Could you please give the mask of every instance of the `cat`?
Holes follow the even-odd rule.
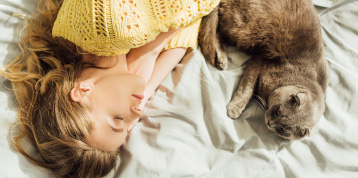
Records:
[[[284,139],[293,140],[301,140],[310,134],[325,111],[325,96],[328,80],[328,64],[323,55],[323,43],[318,15],[311,1],[312,0],[221,0],[220,4],[207,16],[203,18],[201,29],[199,33],[199,44],[203,55],[209,63],[219,69],[227,69],[228,59],[226,52],[226,45],[235,46],[252,55],[236,92],[227,106],[227,113],[230,118],[235,119],[239,117],[252,97],[255,96],[263,105],[265,109],[265,122],[268,128]]]

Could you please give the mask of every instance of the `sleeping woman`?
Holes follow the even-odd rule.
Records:
[[[13,89],[19,105],[18,116],[21,132],[14,140],[14,145],[18,151],[32,162],[50,170],[58,177],[96,177],[105,176],[116,164],[120,146],[124,143],[130,130],[142,115],[145,103],[161,82],[182,58],[187,50],[196,46],[199,26],[203,16],[208,14],[219,2],[218,0],[156,0],[150,1],[130,0],[40,0],[38,7],[39,13],[28,19],[25,33],[20,44],[21,54],[0,73],[11,81]],[[19,141],[24,137],[28,138],[37,149],[42,158],[35,158],[25,152]]]

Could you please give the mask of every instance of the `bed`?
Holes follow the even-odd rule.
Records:
[[[318,12],[322,27],[322,33],[325,45],[324,54],[330,65],[329,72],[330,77],[326,100],[326,111],[311,136],[301,141],[286,141],[277,136],[272,132],[268,130],[264,122],[264,112],[257,101],[252,100],[238,120],[231,120],[226,114],[226,105],[230,100],[238,85],[240,78],[243,74],[249,56],[233,47],[229,47],[230,64],[228,70],[220,71],[205,62],[199,48],[195,49],[184,57],[181,62],[162,83],[150,99],[146,106],[145,114],[131,132],[128,142],[123,147],[117,166],[107,177],[213,177],[221,178],[242,177],[358,177],[358,0],[312,0]],[[9,82],[0,77],[0,177],[54,177],[51,173],[45,169],[33,165],[14,149],[10,141],[18,131],[16,124],[16,101],[10,89]],[[38,0],[0,0],[0,66],[7,64],[18,55],[19,50],[16,44],[19,40],[18,33],[21,29],[22,19],[11,15],[15,13],[31,14],[35,9]],[[31,144],[24,139],[23,144],[28,152],[35,156],[38,154]]]

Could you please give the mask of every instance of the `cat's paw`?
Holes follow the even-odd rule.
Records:
[[[236,119],[240,116],[244,109],[244,107],[240,107],[239,105],[234,102],[230,102],[227,106],[226,109],[227,107],[227,114],[230,118],[235,119]]]
[[[203,48],[202,51],[202,53],[205,59],[208,63],[214,67],[215,67],[221,70],[222,69],[218,67],[217,56],[217,52],[215,48],[212,48],[212,50],[208,49],[211,47],[209,45],[207,48]]]
[[[226,70],[228,66],[228,59],[226,51],[222,51],[217,49],[216,54],[215,64],[214,66],[220,70]]]
[[[204,47],[202,50],[202,53],[208,63],[220,70],[226,70],[228,66],[228,59],[226,46],[225,46],[222,44],[217,44],[213,45],[207,45],[205,49]]]

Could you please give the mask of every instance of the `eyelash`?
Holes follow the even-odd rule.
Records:
[[[113,118],[120,120],[125,120],[121,117],[116,116]]]

